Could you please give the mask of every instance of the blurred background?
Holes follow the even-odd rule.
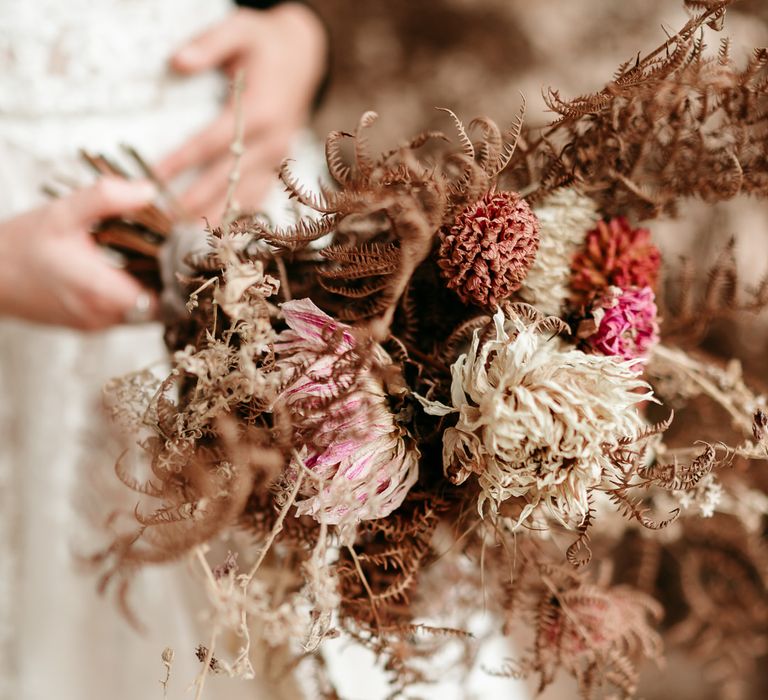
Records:
[[[477,115],[487,115],[502,123],[511,120],[519,107],[521,91],[528,101],[528,124],[547,122],[541,90],[552,85],[568,96],[601,88],[621,62],[654,48],[665,40],[665,31],[675,33],[688,19],[681,0],[644,0],[640,2],[618,2],[614,0],[536,0],[450,0],[367,2],[353,3],[342,0],[312,0],[331,30],[333,47],[333,83],[316,122],[318,133],[353,126],[361,113],[369,108],[380,113],[379,137],[388,141],[445,123],[445,117],[434,110],[436,106],[449,107],[467,121]],[[732,36],[736,56],[768,42],[768,4],[762,0],[743,0],[728,11],[725,33]]]

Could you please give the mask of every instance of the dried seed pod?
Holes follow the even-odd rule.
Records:
[[[457,217],[453,227],[441,232],[441,243],[438,255],[438,263],[449,288],[454,289],[464,303],[493,308],[511,296],[521,285],[536,256],[539,244],[539,222],[527,202],[514,192],[489,192],[477,202],[465,208]]]

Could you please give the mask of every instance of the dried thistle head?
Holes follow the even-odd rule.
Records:
[[[492,192],[460,211],[452,227],[441,230],[438,263],[449,288],[453,289],[464,303],[494,309],[500,302],[509,298],[521,285],[536,256],[539,244],[539,222],[527,202],[514,192]]]

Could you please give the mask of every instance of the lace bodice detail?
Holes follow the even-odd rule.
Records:
[[[87,182],[90,175],[78,160],[78,148],[100,151],[120,161],[119,143],[129,143],[153,162],[214,118],[227,91],[226,79],[215,70],[191,77],[177,75],[168,64],[173,51],[223,18],[234,8],[231,0],[23,0],[0,0],[0,216],[7,216],[43,203],[41,188],[58,176]]]
[[[222,17],[232,6],[228,0],[38,0],[0,0],[0,116],[21,118],[45,118],[102,114],[119,111],[136,113],[172,105],[177,107],[200,93],[199,81],[178,79],[168,69],[168,56],[173,49]],[[207,75],[202,80],[215,80],[215,76]]]

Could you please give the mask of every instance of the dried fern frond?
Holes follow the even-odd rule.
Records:
[[[768,105],[766,90],[768,52],[759,49],[742,69],[736,66],[725,44],[711,57],[697,34],[704,25],[718,25],[730,1],[696,4],[697,13],[683,28],[650,54],[624,64],[609,84],[599,92],[566,100],[553,88],[546,95],[547,106],[559,116],[538,140],[541,158],[537,188],[546,191],[552,181],[579,181],[610,215],[631,213],[641,218],[674,213],[681,199],[696,197],[709,202],[722,201],[743,193],[763,197],[768,196],[768,181],[759,163],[765,158]]]
[[[665,317],[664,336],[682,344],[694,344],[700,342],[713,323],[719,319],[743,313],[758,313],[768,308],[768,272],[755,288],[745,288],[740,284],[738,268],[735,255],[736,239],[732,238],[718,254],[715,261],[709,269],[697,279],[696,268],[693,259],[683,258],[678,269],[669,269],[664,292],[659,294],[660,313]]]

